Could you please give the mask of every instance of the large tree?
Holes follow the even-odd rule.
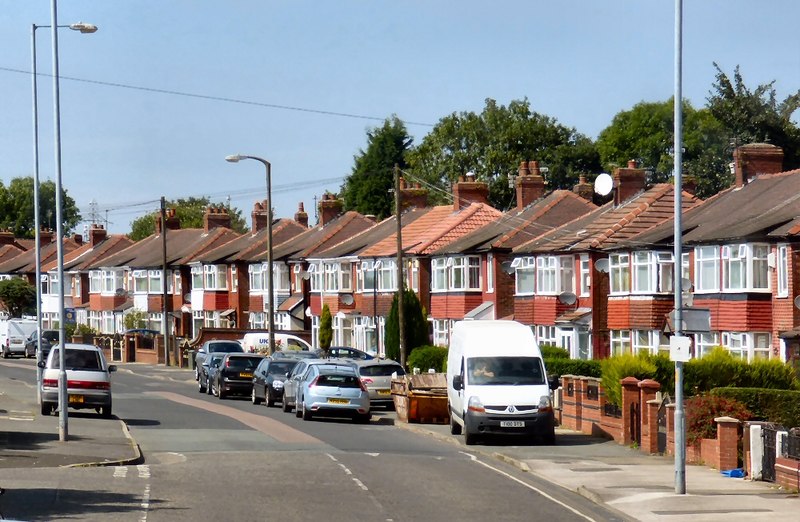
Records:
[[[0,228],[10,230],[18,237],[34,238],[35,232],[34,205],[34,182],[32,177],[19,177],[11,180],[7,188],[0,181]],[[39,195],[39,214],[41,227],[56,230],[55,182],[51,181],[40,182]],[[63,230],[65,235],[70,234],[81,221],[81,216],[74,201],[62,187],[63,196],[62,201]]]
[[[191,197],[186,199],[180,198],[174,201],[166,201],[166,207],[174,210],[180,221],[181,228],[203,228],[203,219],[206,209],[211,203],[208,197],[197,198]],[[157,211],[135,219],[131,224],[131,231],[128,235],[132,240],[137,241],[154,234],[154,219],[161,211]],[[240,210],[234,207],[229,207],[228,212],[231,217],[231,226],[233,230],[242,233],[249,230]]]
[[[733,81],[728,77],[715,62],[716,80],[707,100],[709,109],[713,116],[723,124],[731,140],[737,145],[759,142],[766,142],[784,148],[784,167],[788,170],[800,167],[800,128],[790,119],[800,106],[800,90],[788,96],[782,101],[778,102],[773,80],[766,84],[762,84],[751,90],[746,87],[738,66],[734,70]]]
[[[18,278],[12,278],[6,280],[0,281],[0,299],[8,310],[11,317],[21,317],[23,314],[36,313],[36,289],[24,279]]]
[[[490,187],[490,202],[499,209],[513,207],[514,197],[513,189],[509,184],[509,176],[516,174],[520,161],[537,160],[548,169],[546,179],[551,189],[573,187],[581,173],[600,172],[599,156],[591,140],[574,129],[560,124],[555,119],[532,111],[528,100],[515,100],[504,106],[491,99],[486,99],[483,111],[479,114],[472,112],[453,113],[441,119],[418,147],[409,153],[408,160],[413,173],[449,193],[449,185],[468,172],[474,172],[477,179],[488,182]]]
[[[405,287],[404,292],[404,314],[406,351],[405,358],[400,354],[399,335],[399,315],[398,294],[395,293],[385,327],[385,351],[387,358],[399,361],[406,360],[414,348],[427,345],[430,343],[426,314],[415,292]]]
[[[351,173],[346,179],[342,187],[342,193],[346,209],[374,215],[381,220],[392,213],[393,199],[390,190],[393,186],[393,168],[396,163],[402,169],[406,168],[406,154],[412,143],[405,126],[396,116],[386,119],[381,127],[372,128],[367,131],[368,144],[366,150],[361,150],[354,158],[355,163]]]

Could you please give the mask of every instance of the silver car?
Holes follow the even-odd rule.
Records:
[[[301,360],[291,371],[284,382],[283,398],[282,403],[282,408],[284,412],[291,412],[296,405],[300,384],[306,377],[311,367],[326,364],[330,364],[333,362],[327,359],[307,358]],[[352,366],[352,362],[345,363]]]
[[[393,398],[391,394],[391,382],[393,374],[397,376],[402,376],[406,373],[402,366],[397,362],[389,359],[374,359],[368,360],[357,361],[356,366],[358,369],[360,378],[368,390],[372,406],[385,406],[391,410],[394,406]]]
[[[369,422],[371,416],[369,393],[352,365],[332,363],[311,366],[300,384],[297,397],[296,415],[310,421],[313,415],[350,417],[359,422]]]

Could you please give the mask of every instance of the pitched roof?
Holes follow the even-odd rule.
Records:
[[[16,274],[33,273],[37,270],[35,261],[36,251],[35,247],[30,249],[1,263],[0,264],[0,273],[5,274],[18,273]],[[57,244],[55,241],[43,245],[40,249],[40,266],[44,266],[51,260],[56,258],[57,254]],[[80,246],[72,237],[62,239],[62,252],[65,256],[70,252]]]
[[[472,203],[459,210],[454,210],[451,205],[434,207],[402,229],[402,247],[404,252],[413,255],[426,255],[433,252],[468,233],[486,225],[496,220],[502,216],[501,212],[484,203]],[[365,257],[384,257],[395,255],[397,251],[397,238],[395,232],[374,245],[361,251],[359,255]]]
[[[4,245],[0,246],[0,264],[1,264],[25,252],[26,250],[15,245],[12,244],[8,245]]]
[[[514,209],[504,214],[501,218],[454,241],[438,250],[434,254],[453,254],[473,251],[486,251],[492,249],[509,249],[543,234],[596,208],[593,203],[567,190],[556,190],[545,197],[533,202],[522,210]]]
[[[684,213],[681,223],[683,234],[683,241],[697,243],[761,237],[785,237],[798,234],[800,227],[800,169],[774,174],[759,175],[741,187],[732,187],[720,192]],[[674,225],[665,223],[642,235],[641,240],[655,243],[658,242],[673,241]]]
[[[249,258],[252,254],[262,252],[266,258],[266,243],[269,232],[269,226],[258,231],[247,233],[233,239],[196,257],[197,261],[210,263],[231,262]],[[277,245],[290,240],[309,229],[294,220],[282,218],[273,220],[272,231],[273,252]]]
[[[70,270],[77,271],[84,270],[90,265],[101,260],[134,244],[134,241],[124,235],[113,234],[108,236],[103,240],[96,244],[86,243],[64,255],[63,266],[65,270]],[[57,268],[57,260],[54,259],[42,267],[42,271],[50,271]]]
[[[342,242],[365,230],[375,226],[374,220],[354,211],[348,211],[322,226],[318,225],[300,234],[291,240],[284,243],[273,249],[273,259],[295,259],[311,257],[315,254]],[[263,252],[260,257],[247,259],[248,260],[263,259]]]
[[[638,194],[617,206],[611,202],[538,238],[523,244],[513,249],[514,253],[523,254],[527,253],[575,250],[595,250],[613,248],[628,245],[634,236],[639,241],[638,235],[656,225],[672,218],[674,201],[674,187],[670,184],[658,184]],[[699,200],[684,192],[682,199],[682,206],[685,210],[697,204]]]

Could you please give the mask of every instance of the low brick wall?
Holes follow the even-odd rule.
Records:
[[[781,486],[794,491],[800,491],[800,461],[785,457],[777,456],[776,459],[775,469],[776,473],[776,483],[780,484]]]

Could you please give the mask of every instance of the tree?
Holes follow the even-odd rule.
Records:
[[[329,306],[324,303],[320,317],[319,338],[320,349],[327,354],[332,342],[333,336],[332,318]]]
[[[19,177],[12,179],[7,188],[0,182],[0,228],[12,231],[16,237],[35,238],[34,197],[34,181],[32,177]],[[39,208],[40,226],[56,230],[55,193],[55,185],[53,181],[40,182],[39,195]],[[65,236],[73,232],[81,220],[81,216],[73,199],[68,195],[66,190],[62,188],[63,197],[62,202],[63,231]]]
[[[197,198],[191,197],[186,199],[180,198],[174,201],[166,201],[166,207],[175,209],[176,217],[180,219],[181,228],[203,228],[203,219],[206,209],[211,203],[208,197]],[[155,232],[154,223],[155,217],[160,214],[160,210],[138,218],[131,223],[131,231],[128,235],[132,240],[136,241],[146,238]],[[229,207],[228,212],[231,218],[231,228],[240,233],[246,232],[248,228],[240,210],[234,207]]]
[[[460,177],[471,171],[476,174],[476,179],[488,182],[490,190],[490,203],[497,208],[510,208],[515,202],[513,188],[508,185],[509,176],[517,173],[520,161],[537,160],[548,168],[547,179],[550,189],[573,187],[580,173],[600,172],[599,156],[591,140],[573,129],[561,125],[555,119],[532,111],[528,99],[511,101],[507,107],[487,98],[481,115],[470,112],[454,113],[441,119],[434,128],[408,156],[410,167],[415,174],[449,193],[448,187]]]
[[[407,166],[405,157],[412,143],[405,126],[395,115],[386,119],[382,126],[367,130],[368,144],[366,150],[361,150],[354,158],[355,164],[350,175],[346,178],[341,190],[344,197],[345,209],[358,211],[363,214],[373,214],[380,220],[393,213],[393,198],[390,192],[394,185],[393,168],[396,163],[403,170]]]
[[[728,133],[728,137],[737,145],[761,142],[766,142],[784,148],[784,169],[789,170],[800,167],[800,128],[792,122],[791,118],[800,106],[800,89],[778,103],[773,81],[769,83],[760,85],[751,91],[745,85],[738,66],[734,70],[733,82],[722,70],[718,64],[714,63],[717,72],[715,82],[707,100],[709,110],[716,119],[721,122]]]
[[[406,351],[406,360],[415,347],[430,345],[427,319],[423,308],[415,292],[406,288],[404,298],[404,312]],[[401,361],[399,343],[398,297],[395,293],[387,320],[385,332],[385,348],[387,358]]]
[[[0,281],[0,300],[4,303],[8,310],[11,317],[20,317],[24,314],[28,314],[35,313],[36,301],[36,289],[24,279],[20,278],[13,278]]]

